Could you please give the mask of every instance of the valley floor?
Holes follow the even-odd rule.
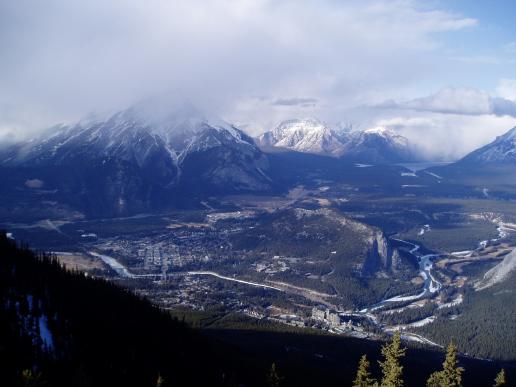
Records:
[[[256,319],[361,338],[377,339],[401,329],[405,340],[438,348],[446,345],[448,338],[436,335],[432,327],[453,325],[469,314],[471,293],[475,287],[481,289],[484,273],[499,264],[516,244],[516,207],[510,202],[487,200],[371,196],[358,193],[347,186],[329,186],[323,183],[317,188],[298,187],[285,197],[243,196],[227,197],[206,206],[204,210],[180,211],[114,219],[39,222],[35,224],[3,224],[15,238],[28,241],[37,247],[54,251],[61,262],[69,267],[114,280],[169,310],[186,307],[201,311],[223,308],[227,314],[240,313]],[[395,251],[396,266],[382,266],[381,248],[373,265],[357,259],[371,240],[378,237],[375,230],[382,230],[388,251]],[[489,357],[511,359],[514,354],[510,353],[491,353]],[[465,348],[471,355],[486,357],[482,350]],[[487,292],[491,286],[505,286],[495,282],[487,284]]]

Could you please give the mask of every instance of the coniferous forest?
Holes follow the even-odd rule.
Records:
[[[230,372],[234,369],[245,369],[244,364],[231,364],[234,358],[229,351],[221,362],[222,349],[145,301],[105,281],[88,278],[82,274],[65,271],[49,255],[37,255],[27,248],[19,248],[3,234],[0,238],[0,295],[2,308],[0,308],[0,364],[2,385],[13,386],[23,382],[29,385],[73,386],[153,386],[160,377],[163,385],[223,384],[225,380],[237,376]]]

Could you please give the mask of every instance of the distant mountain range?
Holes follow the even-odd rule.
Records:
[[[49,135],[17,146],[2,161],[2,165],[19,166],[39,166],[44,167],[95,164],[103,170],[114,163],[126,170],[140,171],[150,178],[155,177],[169,185],[180,182],[183,175],[188,175],[191,169],[197,170],[202,167],[202,172],[197,177],[204,182],[218,186],[230,186],[239,189],[261,190],[267,187],[269,183],[264,171],[268,168],[266,159],[256,146],[251,138],[237,128],[215,117],[208,117],[187,104],[172,109],[148,103],[143,103],[103,119],[91,119],[69,126],[56,127]],[[203,160],[209,154],[209,161]]]
[[[414,148],[405,137],[385,128],[375,128],[363,131],[335,130],[315,119],[306,119],[302,120],[291,120],[282,122],[274,129],[259,136],[256,140],[261,147],[267,148],[271,147],[288,149],[294,151],[350,159],[361,162],[386,164],[393,163],[418,161],[418,157]]]
[[[187,103],[173,104],[150,100],[103,118],[89,118],[71,125],[61,125],[49,129],[41,137],[3,149],[0,153],[0,166],[6,182],[0,189],[3,198],[12,200],[12,209],[23,197],[30,202],[65,203],[86,213],[110,216],[134,213],[198,203],[200,198],[236,193],[268,193],[288,190],[294,184],[305,184],[301,180],[324,172],[326,179],[338,178],[331,173],[354,175],[358,172],[347,170],[357,163],[382,165],[418,161],[416,150],[406,138],[384,128],[355,131],[331,128],[316,119],[284,121],[273,130],[265,133],[255,140],[234,126],[218,118],[203,113]],[[458,176],[472,170],[469,165],[513,165],[516,161],[516,127],[491,143],[473,152],[456,163],[439,170],[438,175]],[[291,152],[272,152],[283,149]]]

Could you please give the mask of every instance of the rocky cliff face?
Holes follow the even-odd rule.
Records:
[[[340,214],[330,209],[308,210],[303,210],[297,209],[298,216],[304,216],[311,214],[323,215],[329,219],[336,221],[347,228],[355,234],[360,236],[364,244],[364,259],[358,264],[359,272],[364,276],[371,276],[383,271],[385,274],[394,273],[401,269],[401,257],[397,249],[392,247],[382,231],[376,228]]]
[[[389,241],[381,231],[375,230],[369,238],[370,247],[366,259],[363,264],[361,270],[361,275],[372,275],[380,271],[387,272],[397,272],[400,268],[400,256],[398,251],[390,245]]]
[[[511,252],[512,253],[507,254],[501,262],[486,272],[483,279],[475,286],[477,290],[482,290],[504,281],[508,279],[512,273],[516,272],[516,249]]]

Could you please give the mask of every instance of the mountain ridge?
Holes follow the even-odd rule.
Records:
[[[272,130],[261,135],[257,139],[257,143],[262,146],[270,146],[284,148],[301,152],[325,155],[340,156],[341,150],[344,145],[341,136],[338,136],[336,132],[320,121],[312,118],[305,119],[296,119],[283,121]]]
[[[479,164],[510,163],[516,163],[516,126],[502,135],[498,137],[493,141],[471,152],[457,162],[461,164],[472,163]]]
[[[193,194],[215,192],[268,191],[272,184],[267,174],[269,166],[267,158],[254,143],[253,139],[237,128],[219,119],[208,118],[189,107],[162,109],[158,114],[144,106],[135,106],[116,113],[105,119],[91,119],[74,124],[57,126],[44,136],[9,148],[2,154],[0,166],[20,174],[20,179],[30,180],[39,179],[47,190],[54,190],[68,199],[72,196],[82,197],[86,202],[100,200],[116,214],[144,210],[156,205],[165,205]]]
[[[261,147],[276,148],[282,148],[303,153],[308,153],[333,157],[351,159],[362,162],[387,164],[392,163],[417,161],[417,157],[408,139],[388,129],[380,127],[361,131],[337,130],[332,128],[317,119],[294,119],[281,122],[272,130],[264,133],[255,139]]]

